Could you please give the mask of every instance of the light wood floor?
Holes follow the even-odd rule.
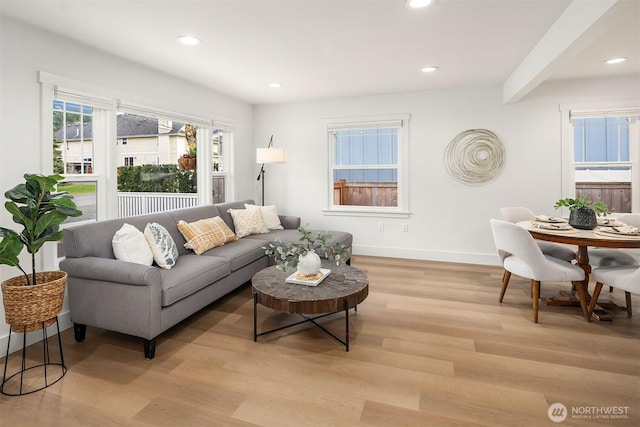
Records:
[[[0,426],[347,426],[548,426],[635,426],[640,425],[640,298],[633,299],[638,315],[630,319],[623,311],[613,313],[613,321],[585,323],[578,308],[540,307],[540,324],[533,324],[528,282],[513,276],[503,304],[497,303],[502,270],[494,267],[355,256],[352,265],[369,273],[370,294],[351,318],[352,339],[350,352],[317,328],[305,325],[252,340],[252,303],[249,285],[219,301],[159,337],[155,360],[144,361],[139,339],[88,327],[86,341],[75,344],[72,329],[62,332],[68,373],[61,381],[41,392],[21,397],[0,396]],[[628,419],[574,418],[570,411],[595,409],[628,407]],[[551,404],[561,402],[568,408],[569,417],[561,424],[551,423],[546,412]],[[269,327],[287,321],[287,316],[258,307],[262,326]],[[335,334],[343,334],[343,314],[322,320]],[[542,284],[542,295],[551,295],[568,284]],[[615,290],[612,297],[622,303],[625,295]]]

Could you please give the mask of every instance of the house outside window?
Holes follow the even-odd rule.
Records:
[[[54,160],[55,173],[74,174],[93,174],[93,165],[91,159],[93,155],[93,139],[92,135],[93,109],[91,105],[61,100],[53,100]]]
[[[134,157],[125,157],[124,160],[124,165],[127,166],[134,166]]]
[[[406,216],[408,209],[408,204],[406,151],[408,134],[407,130],[408,116],[373,118],[365,121],[357,120],[328,123],[328,133],[330,156],[329,211],[346,213],[378,215],[382,214]]]

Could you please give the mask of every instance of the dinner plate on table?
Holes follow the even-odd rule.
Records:
[[[541,223],[537,224],[538,228],[547,230],[562,231],[573,230],[573,227],[571,226],[567,223]]]
[[[603,227],[618,227],[626,225],[622,222],[618,220],[612,219],[597,219],[597,225]]]
[[[630,226],[625,226],[621,227],[604,227],[600,228],[601,232],[614,235],[633,236],[640,236],[640,229],[636,227]]]
[[[559,224],[560,223],[568,223],[567,219],[556,217],[551,217],[544,215],[536,215],[535,217],[535,221],[545,223]]]

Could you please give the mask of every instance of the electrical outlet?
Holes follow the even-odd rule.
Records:
[[[384,222],[380,221],[381,222],[378,222],[377,226],[377,230],[380,231],[384,231]]]
[[[402,223],[401,226],[401,232],[408,232],[408,224],[406,223]]]

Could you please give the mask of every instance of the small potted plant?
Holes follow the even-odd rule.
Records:
[[[46,242],[62,240],[64,233],[59,226],[68,218],[82,215],[73,200],[73,196],[66,192],[55,192],[56,184],[64,178],[59,175],[24,174],[24,182],[5,192],[5,208],[13,217],[13,221],[24,227],[20,233],[0,226],[0,263],[17,267],[23,274],[2,282],[3,301],[5,309],[5,318],[7,323],[25,332],[36,330],[53,323],[62,306],[67,273],[60,271],[36,272],[36,255]],[[29,274],[21,267],[18,257],[25,247],[31,255],[31,273]]]
[[[575,228],[592,230],[597,226],[597,220],[596,216],[603,216],[612,213],[604,202],[600,201],[593,202],[587,198],[565,198],[557,201],[554,206],[555,210],[561,207],[569,208],[570,212],[569,224]]]
[[[298,228],[300,235],[298,242],[283,242],[279,240],[263,248],[267,256],[273,257],[276,263],[276,268],[286,271],[297,269],[300,274],[307,276],[315,274],[319,271],[321,264],[320,256],[315,251],[319,252],[329,260],[337,265],[345,263],[349,260],[350,254],[350,249],[341,243],[330,244],[331,234],[319,232],[315,234],[311,231],[303,227]]]

